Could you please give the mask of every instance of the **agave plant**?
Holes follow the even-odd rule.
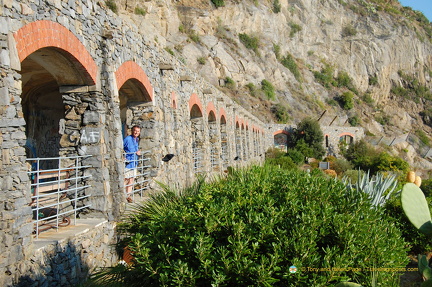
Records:
[[[361,174],[361,171],[359,170],[358,178],[357,182],[353,184],[350,179],[346,178],[346,177],[342,180],[346,186],[349,193],[355,191],[364,193],[368,195],[370,199],[373,206],[383,206],[390,197],[397,187],[398,183],[396,174],[385,176],[381,173],[375,174],[377,175],[370,176],[370,170],[366,173]]]

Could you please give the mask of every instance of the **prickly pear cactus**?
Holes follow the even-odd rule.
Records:
[[[403,209],[410,222],[423,233],[429,236],[432,236],[432,226],[431,217],[427,202],[424,194],[418,186],[413,183],[406,183],[403,188],[401,196],[402,206]]]
[[[416,176],[414,171],[409,171],[407,174],[407,179],[406,177],[407,182],[409,182],[414,183],[415,179]]]

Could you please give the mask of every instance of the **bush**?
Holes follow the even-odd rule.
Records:
[[[407,242],[407,245],[409,249],[409,253],[414,255],[421,254],[432,251],[432,242],[430,239],[430,237],[422,233],[409,221],[402,208],[401,204],[400,195],[394,197],[389,201],[387,203],[385,207],[385,213],[392,218],[399,230],[401,231],[403,239]],[[427,196],[428,203],[430,203],[432,198]]]
[[[112,12],[116,13],[118,12],[118,8],[114,0],[109,0],[105,1],[105,2],[107,6]]]
[[[357,30],[351,25],[347,25],[342,28],[342,34],[341,32],[342,37],[346,37],[355,36],[357,34]]]
[[[354,100],[353,102],[354,94],[348,91],[346,92],[344,92],[339,98],[340,103],[342,108],[345,110],[349,110],[353,108],[354,106]]]
[[[360,122],[360,118],[356,115],[354,116],[353,116],[349,118],[348,119],[348,123],[352,126],[357,126]]]
[[[245,47],[252,50],[257,54],[258,54],[259,40],[258,38],[254,36],[250,36],[246,34],[242,33],[240,33],[239,36],[240,41],[244,44]]]
[[[148,13],[147,12],[146,8],[136,7],[135,8],[134,12],[136,15],[140,15],[144,16]]]
[[[225,6],[224,0],[211,0],[211,1],[214,5],[216,8],[222,7]]]
[[[275,13],[279,13],[281,10],[281,5],[279,1],[280,0],[274,0],[273,3],[273,12]]]
[[[295,36],[294,35],[298,32],[302,30],[301,26],[298,24],[291,22],[290,24],[289,22],[290,29],[291,27],[290,36],[291,38]]]
[[[289,52],[285,57],[282,58],[281,63],[284,66],[289,69],[294,76],[298,81],[301,81],[301,75],[298,69],[297,63],[296,62],[293,57]]]
[[[287,123],[290,118],[289,114],[287,110],[282,104],[278,103],[277,104],[272,106],[271,109],[271,111],[274,115],[278,123]]]
[[[225,87],[227,87],[229,89],[235,89],[236,87],[236,85],[233,79],[229,77],[226,77],[225,80]]]
[[[268,159],[266,159],[265,164],[279,167],[280,168],[286,170],[296,169],[297,167],[296,163],[289,157],[287,156],[283,156],[283,157]]]
[[[266,95],[267,99],[271,100],[275,100],[275,90],[273,85],[268,81],[264,79],[261,82],[261,88],[265,95]]]
[[[301,152],[296,149],[288,149],[287,154],[287,156],[291,158],[296,165],[300,165],[304,163],[305,161],[305,157]]]
[[[370,272],[367,268],[375,267],[386,268],[405,267],[407,258],[400,232],[384,213],[371,208],[369,201],[360,194],[347,194],[343,184],[337,180],[314,176],[299,171],[287,171],[269,166],[252,168],[248,170],[236,170],[220,181],[207,183],[200,181],[194,186],[178,194],[168,188],[162,193],[153,195],[149,201],[137,207],[135,213],[118,227],[123,233],[124,241],[133,253],[135,264],[127,266],[119,265],[106,276],[99,277],[99,283],[105,287],[116,281],[126,286],[327,286],[348,279],[369,287],[374,279],[384,286],[396,286],[398,272]],[[290,273],[289,269],[294,264],[298,269],[297,273]],[[329,271],[314,272],[307,269],[311,267]],[[332,268],[347,268],[333,272]],[[359,270],[347,270],[351,267]]]

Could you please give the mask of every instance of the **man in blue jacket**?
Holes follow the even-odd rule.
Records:
[[[124,148],[126,164],[125,169],[125,181],[127,201],[130,203],[133,201],[131,196],[134,183],[134,179],[137,174],[138,158],[141,154],[139,147],[139,143],[140,127],[136,125],[131,128],[131,135],[127,136],[124,140]]]

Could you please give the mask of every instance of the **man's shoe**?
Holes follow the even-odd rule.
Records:
[[[127,199],[128,203],[132,203],[133,201],[134,200],[130,197],[127,197]]]

